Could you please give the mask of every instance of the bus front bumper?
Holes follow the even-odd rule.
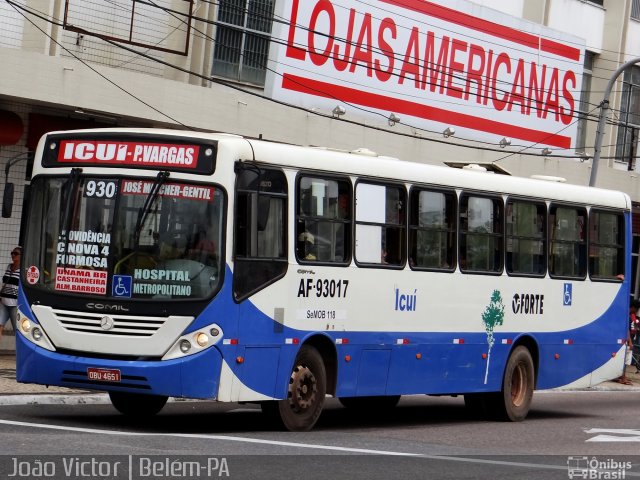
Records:
[[[34,345],[24,339],[22,335],[16,334],[16,381],[23,383],[28,383],[103,391],[115,391],[176,397],[206,399],[216,399],[222,363],[222,357],[218,348],[212,347],[198,353],[176,359],[160,361],[101,359],[53,352]],[[103,379],[96,380],[97,376]]]

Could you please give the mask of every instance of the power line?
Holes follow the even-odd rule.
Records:
[[[223,81],[204,76],[183,68],[179,67],[129,48],[102,36],[94,34],[94,36],[118,48],[126,50],[155,62],[157,62],[169,67],[195,76],[242,92],[246,94],[257,96],[265,100],[281,104],[288,107],[297,109],[320,116],[328,117],[328,115],[313,111],[273,99],[257,93],[239,87],[228,82]],[[342,121],[363,127],[377,130],[396,135],[400,135],[416,139],[416,138],[428,141],[466,148],[473,148],[477,150],[483,150],[501,152],[505,151],[494,148],[489,148],[465,145],[437,139],[430,139],[419,136],[415,134],[407,134],[400,132],[392,131],[350,120],[340,119]],[[528,155],[538,155],[538,153],[529,153],[522,151],[521,154]],[[86,65],[86,63],[81,60],[66,49],[72,56]],[[531,146],[522,145],[523,149],[532,148],[535,144]],[[43,34],[51,38],[48,34],[40,29]],[[6,0],[11,4],[16,7],[14,3],[9,0]],[[185,125],[174,120],[177,123],[185,127]],[[488,144],[490,142],[480,142]],[[563,130],[569,127],[567,125]],[[415,130],[421,130],[414,127]],[[429,132],[432,133],[440,133],[438,132]],[[46,17],[45,20],[50,21]],[[103,78],[107,78],[100,74]],[[410,127],[410,125],[402,124]],[[123,90],[127,93],[131,95],[130,93]],[[206,38],[211,38],[207,36]]]
[[[433,81],[433,72],[441,73],[437,71],[437,67],[429,67],[428,71],[432,72],[429,83],[433,89],[439,87],[441,91],[447,86],[446,83],[450,83],[456,88],[460,90],[470,82],[467,78],[451,74],[451,72],[439,74],[440,78],[449,77],[455,81],[441,83]],[[491,110],[493,108],[485,104],[494,99],[491,96],[480,92],[480,85],[478,85],[478,92],[472,96],[476,97],[476,104],[467,105],[466,108]],[[138,0],[138,3],[145,4],[161,10],[169,14],[186,25],[188,23],[183,20],[178,18],[178,16],[187,16],[186,13],[160,6],[150,1]],[[231,51],[235,51],[238,56],[243,57],[244,53],[238,48],[223,43],[211,37],[192,26],[191,28],[196,32],[200,34],[200,38],[206,38],[211,40],[215,43]],[[235,28],[239,26],[223,22],[210,20],[197,16],[195,17],[188,17],[202,22],[218,26],[229,28]],[[271,19],[271,17],[250,12],[245,9],[235,5],[225,5],[225,9],[240,11],[244,14],[249,14],[263,18],[266,21]],[[265,32],[257,32],[257,34],[270,39],[271,42],[282,45],[286,45],[286,42],[281,41]],[[514,100],[511,98],[506,102],[510,109],[513,105],[520,104],[521,110],[524,104],[524,98]],[[507,96],[514,92],[508,90],[492,87],[492,91]],[[528,111],[533,110],[534,112],[542,109],[534,104],[532,106],[530,101],[526,107]],[[254,59],[260,64],[261,68],[276,73],[263,62],[258,59]],[[456,104],[442,99],[435,99],[432,101],[447,105]],[[299,26],[302,29],[329,38],[327,34],[320,32],[313,31],[307,28]],[[552,92],[541,87],[537,92],[547,96]],[[499,84],[510,85],[512,84],[505,80],[495,79]],[[357,45],[354,43],[335,37],[336,40],[344,41],[346,45]],[[582,96],[587,92],[583,90],[576,90],[575,93]],[[205,3],[222,6],[222,4],[214,2],[208,1]],[[406,94],[410,98],[418,98],[416,95]],[[350,82],[359,87],[363,86],[357,82]],[[384,54],[383,50],[377,48],[373,49]],[[393,72],[392,76],[399,77],[399,73]],[[334,81],[336,79],[324,76],[330,81]],[[105,2],[117,5],[113,2],[108,0],[104,0]],[[393,55],[394,60],[399,60],[400,57]],[[477,105],[482,99],[485,105]],[[318,54],[328,59],[329,55]],[[378,89],[383,92],[389,92],[384,89]],[[278,23],[288,23],[284,21],[278,21]],[[357,63],[353,65],[364,67]],[[598,92],[591,90],[591,94]],[[91,35],[91,32],[86,32],[87,35]]]
[[[175,123],[184,127],[185,128],[190,128],[178,120],[165,113],[138,97],[107,77],[90,65],[81,59],[43,30],[34,22],[21,12],[18,10],[16,11],[26,19],[29,23],[72,56],[81,63],[106,81],[127,95],[133,98],[137,101],[148,107],[157,113],[167,118]],[[21,9],[12,0],[5,0],[15,9]]]

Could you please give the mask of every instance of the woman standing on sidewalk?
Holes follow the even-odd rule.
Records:
[[[632,365],[636,367],[636,373],[640,373],[640,319],[638,316],[638,310],[640,307],[640,301],[635,301],[634,305],[636,309],[636,315],[634,320],[632,317],[630,333],[632,342]]]
[[[630,305],[629,310],[629,320],[625,352],[625,357],[622,374],[616,381],[619,383],[627,385],[632,385],[632,381],[626,377],[626,367],[632,364],[632,354],[633,344],[632,340],[635,330],[634,330],[637,323],[637,318],[636,314],[639,304],[637,300],[633,300]]]
[[[17,301],[20,271],[20,264],[22,248],[18,246],[13,249],[11,253],[12,262],[8,265],[6,270],[2,279],[3,284],[0,290],[0,337],[1,339],[6,321],[10,319],[14,332],[16,331]]]

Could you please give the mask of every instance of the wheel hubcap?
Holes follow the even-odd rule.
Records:
[[[518,364],[514,370],[513,373],[511,385],[511,396],[512,404],[517,407],[520,407],[524,402],[526,394],[526,373],[524,365]]]
[[[293,371],[290,380],[288,394],[290,406],[296,413],[308,409],[316,402],[317,394],[317,384],[316,379],[312,371],[307,367],[298,365]]]

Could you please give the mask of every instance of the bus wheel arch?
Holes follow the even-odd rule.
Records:
[[[337,382],[337,354],[334,343],[330,338],[323,335],[315,335],[305,340],[304,345],[309,345],[315,348],[322,358],[325,367],[326,379],[326,394],[335,395]]]
[[[532,358],[534,371],[534,390],[537,386],[538,377],[539,371],[539,349],[538,345],[536,341],[532,336],[525,335],[518,338],[514,343],[511,350],[510,355],[512,354],[515,349],[519,346],[524,346],[529,352]]]

